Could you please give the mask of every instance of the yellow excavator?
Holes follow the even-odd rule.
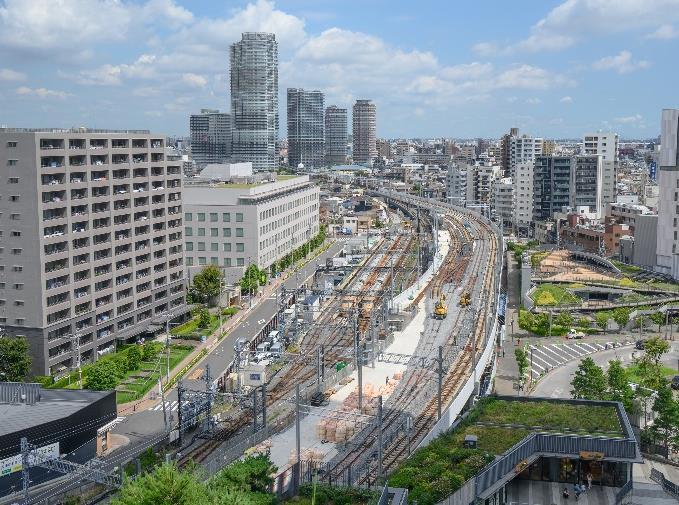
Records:
[[[459,303],[460,307],[467,307],[470,305],[471,301],[471,297],[469,292],[464,292],[461,297]]]
[[[445,295],[441,294],[438,301],[435,303],[434,312],[434,319],[445,319],[447,316],[447,307],[445,303]]]

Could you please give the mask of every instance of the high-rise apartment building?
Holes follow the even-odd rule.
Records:
[[[468,166],[465,164],[451,163],[448,169],[446,183],[447,181],[447,202],[454,205],[464,206],[467,200],[467,186]]]
[[[560,212],[564,208],[589,207],[590,212],[602,215],[602,161],[600,156],[583,155],[561,156],[541,156],[535,157],[533,183],[533,216],[535,221],[544,221],[551,220],[555,212]]]
[[[663,109],[661,119],[661,147],[658,159],[658,184],[660,189],[658,205],[658,219],[656,253],[657,269],[661,272],[670,275],[675,279],[679,279],[679,203],[679,132],[679,109]]]
[[[504,227],[504,231],[507,235],[512,231],[514,220],[514,187],[512,178],[502,178],[495,181],[493,185],[492,211],[495,218]]]
[[[604,205],[616,202],[616,192],[617,174],[619,162],[618,155],[618,135],[614,133],[589,133],[584,135],[583,140],[582,154],[589,155],[601,155],[602,159],[602,200]]]
[[[517,164],[515,168],[515,177],[513,178],[514,188],[514,223],[515,231],[518,237],[531,237],[533,233],[532,225],[533,221],[533,188],[534,166],[533,162]]]
[[[526,163],[533,162],[536,156],[539,156],[543,154],[543,138],[535,138],[524,134],[521,136],[512,136],[509,141],[509,171],[512,177],[514,176],[516,165],[520,163]]]
[[[353,107],[353,114],[352,119],[353,159],[354,163],[363,164],[370,164],[377,155],[376,142],[376,108],[374,103],[370,100],[357,100]]]
[[[347,109],[331,105],[325,109],[325,149],[326,163],[329,165],[338,165],[346,163],[348,138],[348,130]]]
[[[324,165],[324,145],[325,141],[324,130],[324,94],[319,91],[307,91],[303,89],[287,88],[288,163],[290,167],[296,168],[301,164],[306,168],[318,168]]]
[[[261,171],[278,169],[277,134],[279,123],[278,98],[278,49],[275,35],[270,33],[249,33],[242,33],[242,40],[230,46],[230,72],[231,112],[233,129],[232,138],[232,156],[235,161],[252,162],[254,170]]]
[[[190,133],[192,159],[200,169],[210,163],[222,163],[228,160],[231,155],[231,118],[230,114],[211,109],[202,109],[200,114],[194,114],[190,116]]]
[[[112,351],[116,345],[146,335],[162,314],[170,312],[178,316],[187,310],[184,300],[181,157],[167,158],[164,136],[143,131],[95,131],[82,128],[70,130],[0,129],[0,164],[3,168],[0,191],[0,323],[9,334],[27,336],[35,374],[56,374],[75,365],[78,347],[83,362],[95,361],[99,355]]]
[[[510,160],[511,140],[513,137],[517,137],[519,133],[519,129],[515,127],[510,129],[510,132],[502,136],[500,142],[500,163],[502,171],[504,177],[510,176]]]

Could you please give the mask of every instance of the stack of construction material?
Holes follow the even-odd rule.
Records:
[[[270,439],[266,439],[259,444],[250,448],[245,451],[245,456],[252,456],[269,454],[271,449],[272,443]]]
[[[316,463],[319,463],[323,461],[324,456],[323,452],[317,449],[312,448],[308,449],[306,448],[302,448],[300,453],[300,457],[301,461],[308,461]],[[289,464],[294,464],[297,460],[297,455],[294,449],[290,451]]]

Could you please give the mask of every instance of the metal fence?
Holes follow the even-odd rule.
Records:
[[[662,472],[656,469],[651,469],[651,479],[660,484],[664,491],[671,495],[676,499],[679,500],[679,486],[673,482],[667,479]]]
[[[617,492],[616,496],[615,505],[632,504],[632,494],[631,494],[633,487],[633,482],[634,481],[630,480]]]

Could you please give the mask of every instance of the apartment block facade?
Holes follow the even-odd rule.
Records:
[[[201,168],[208,164],[215,163],[223,163],[231,157],[231,139],[232,135],[231,122],[231,115],[227,113],[222,113],[218,110],[208,109],[202,109],[200,114],[194,114],[190,116],[190,129],[191,151],[193,161]]]
[[[290,167],[296,168],[301,164],[306,168],[319,168],[323,166],[325,161],[324,108],[324,94],[319,91],[309,91],[299,88],[287,88],[288,163]]]
[[[509,171],[512,177],[515,173],[516,165],[520,163],[528,163],[534,161],[536,156],[539,156],[543,154],[543,138],[536,138],[525,135],[520,136],[511,136],[509,140]]]
[[[513,180],[514,186],[514,225],[517,236],[522,237],[528,237],[532,236],[534,231],[532,226],[533,220],[533,198],[534,162],[518,163],[515,168],[515,176]]]
[[[205,265],[211,264],[223,267],[228,281],[239,280],[246,265],[253,263],[264,269],[304,243],[319,232],[320,189],[306,175],[265,183],[242,185],[209,185],[197,184],[187,185],[184,190],[186,267],[190,278]]]
[[[587,155],[600,155],[602,158],[602,203],[604,207],[608,204],[616,202],[616,192],[617,174],[619,162],[618,153],[618,135],[614,133],[589,133],[584,135],[583,140],[582,154]]]
[[[353,159],[354,163],[369,165],[377,155],[376,140],[376,105],[370,100],[357,100],[353,107],[352,125],[353,153]]]
[[[232,140],[232,154],[234,161],[252,162],[255,171],[272,171],[277,169],[279,165],[277,143],[277,135],[279,123],[278,84],[278,48],[274,33],[247,32],[242,34],[242,40],[231,45],[230,50],[230,68],[231,114],[233,127]]]
[[[679,109],[663,109],[661,119],[661,148],[658,160],[658,184],[660,189],[658,205],[658,216],[656,254],[657,270],[671,276],[675,279],[679,279],[679,138]]]
[[[34,374],[56,374],[74,365],[78,346],[83,362],[94,361],[101,355],[114,349],[116,343],[130,341],[146,333],[160,315],[169,311],[179,315],[185,310],[183,262],[181,158],[167,158],[164,136],[142,131],[54,130],[0,129],[0,162],[2,182],[0,187],[0,323],[9,334],[26,336],[30,344]]]
[[[347,109],[331,105],[325,109],[325,149],[326,163],[331,166],[334,165],[340,165],[346,163],[348,138],[348,128]]]

